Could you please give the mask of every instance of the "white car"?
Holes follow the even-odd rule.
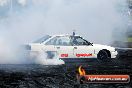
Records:
[[[110,46],[98,44],[94,44],[86,40],[82,37],[78,35],[74,35],[75,34],[71,35],[52,35],[54,36],[47,35],[36,41],[27,45],[26,44],[26,49],[30,51],[30,56],[33,57],[37,57],[38,55],[39,54],[46,53],[46,58],[50,58],[51,59],[55,57],[56,56],[61,59],[64,60],[69,58],[71,60],[83,59],[87,58],[85,59],[92,58],[96,58],[103,61],[106,60],[108,60],[112,58],[116,58],[117,54],[118,54],[115,48]]]

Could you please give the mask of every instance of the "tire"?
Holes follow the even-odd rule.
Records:
[[[104,50],[103,50],[99,51],[99,53],[97,55],[97,59],[99,59],[101,61],[108,61],[110,59],[107,52]]]

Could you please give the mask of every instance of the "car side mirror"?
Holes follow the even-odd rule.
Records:
[[[93,46],[93,43],[90,44]]]
[[[93,46],[93,43],[88,42],[88,47],[89,45]]]

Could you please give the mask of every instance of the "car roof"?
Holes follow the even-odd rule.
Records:
[[[67,37],[65,36],[69,37],[73,36],[73,35],[67,34],[62,34],[58,35],[49,35],[47,36],[51,36],[51,37],[43,42],[44,43],[55,37]],[[78,35],[74,35],[75,37],[82,37]],[[35,42],[34,41],[34,43],[35,43]]]
[[[73,36],[73,35],[67,34],[62,34],[60,35],[49,35],[51,36],[55,36],[53,37],[60,36],[58,37],[70,36],[68,37],[72,36]],[[80,36],[78,35],[74,35],[75,36]]]

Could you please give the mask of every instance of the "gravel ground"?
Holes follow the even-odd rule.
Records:
[[[125,84],[77,84],[76,75],[76,73],[78,66],[83,65],[83,66],[85,69],[87,74],[127,74],[131,76],[131,80],[132,78],[132,67],[131,62],[132,64],[132,58],[130,57],[128,58],[119,58],[119,60],[113,60],[112,62],[104,63],[100,63],[96,61],[90,61],[86,63],[70,63],[65,65],[59,66],[47,66],[36,64],[21,64],[16,65],[12,64],[1,64],[0,67],[0,88],[132,88],[132,82]]]

